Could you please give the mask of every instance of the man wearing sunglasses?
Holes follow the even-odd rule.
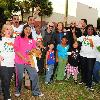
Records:
[[[44,35],[43,38],[46,48],[48,45],[48,43],[52,42],[52,38],[53,34],[54,24],[51,22],[50,21],[47,25],[47,28],[42,35]]]

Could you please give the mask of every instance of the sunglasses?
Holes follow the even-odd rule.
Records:
[[[77,23],[71,23],[71,25],[75,25]]]
[[[53,28],[53,26],[49,26],[51,25],[48,26]]]

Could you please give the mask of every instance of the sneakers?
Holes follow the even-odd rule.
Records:
[[[80,85],[84,84],[84,82],[79,82],[79,86]]]
[[[77,80],[74,80],[74,83],[77,84],[78,83]]]
[[[51,82],[45,82],[46,86],[47,85],[51,84]]]
[[[20,93],[15,93],[15,96],[18,97],[20,96]]]
[[[87,87],[87,90],[92,91],[94,91],[94,88],[92,87]]]
[[[44,94],[42,93],[37,96],[41,97],[45,95]]]
[[[12,99],[8,99],[6,100],[10,100]]]
[[[45,94],[41,93],[38,95],[34,95],[32,96],[36,96],[40,97],[45,96],[43,95]]]
[[[50,82],[46,82],[44,83],[48,85],[49,83]]]
[[[64,79],[67,81],[70,79],[66,78]]]

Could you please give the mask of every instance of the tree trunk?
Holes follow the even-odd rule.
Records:
[[[66,16],[68,19],[68,0],[66,0]],[[65,23],[65,28],[67,25],[67,20]]]
[[[22,21],[23,23],[23,19],[24,15],[23,16],[24,13],[22,8],[21,11]]]
[[[42,27],[43,16],[41,14],[41,29]]]
[[[33,6],[32,11],[32,15],[33,17],[34,8]]]

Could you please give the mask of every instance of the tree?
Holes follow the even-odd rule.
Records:
[[[42,18],[45,16],[50,16],[52,14],[53,10],[52,6],[52,2],[51,2],[48,0],[42,0],[40,3],[39,8],[40,6],[40,10],[39,15],[41,18],[41,27],[42,25]]]
[[[29,0],[32,10],[32,17],[34,14],[34,9],[39,6],[39,5],[41,1],[42,0]]]
[[[0,0],[0,6],[3,10],[4,8],[4,14],[8,17],[10,17],[12,15],[12,11],[16,8],[17,9],[15,4],[16,0]]]
[[[21,1],[17,0],[15,3],[16,7],[18,11],[21,11],[22,20],[23,22],[23,14],[25,13],[29,13],[30,12],[30,8],[31,8],[29,0],[25,0]],[[16,9],[13,10],[16,11]]]
[[[34,8],[38,8],[36,9],[37,11],[36,11],[41,18],[41,26],[42,26],[42,18],[43,18],[43,16],[50,16],[52,13],[53,12],[53,8],[52,8],[52,2],[49,1],[49,0],[29,0],[31,2],[31,7],[32,7],[32,16],[34,14]],[[37,9],[38,9],[38,10]],[[38,12],[39,11],[39,12]]]

